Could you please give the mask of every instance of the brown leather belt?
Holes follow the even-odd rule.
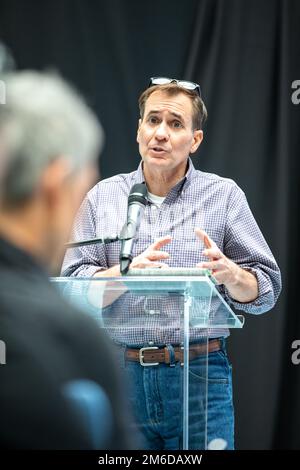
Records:
[[[170,364],[170,350],[166,347],[158,348],[160,347],[144,347],[140,349],[130,348],[126,348],[125,353],[125,359],[128,361],[139,362],[143,366],[151,366],[158,365],[162,363],[166,364]],[[193,360],[202,355],[221,350],[221,341],[218,339],[212,339],[206,344],[191,344],[189,350],[189,360]],[[184,355],[183,347],[178,346],[174,346],[175,362],[179,362],[183,365]]]

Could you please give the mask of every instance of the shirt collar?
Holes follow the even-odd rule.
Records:
[[[179,194],[184,190],[182,189],[186,190],[195,176],[196,172],[194,165],[193,165],[191,157],[189,157],[188,162],[189,167],[187,172],[183,178],[183,179],[178,182],[172,189],[172,191],[178,190],[177,191]],[[135,183],[145,183],[145,180],[142,165],[142,161],[141,161],[137,169],[135,177]]]

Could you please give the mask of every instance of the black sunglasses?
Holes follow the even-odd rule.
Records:
[[[148,88],[155,85],[163,85],[172,83],[176,83],[179,86],[191,91],[197,91],[198,94],[201,99],[201,90],[199,84],[190,81],[180,80],[164,77],[152,77],[149,83]]]

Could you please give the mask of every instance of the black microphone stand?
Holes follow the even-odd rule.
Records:
[[[84,240],[74,241],[69,242],[65,244],[66,249],[82,246],[91,245],[100,243],[103,244],[107,244],[112,243],[117,241],[128,240],[128,238],[124,238],[121,236],[113,236],[115,237],[96,238]]]

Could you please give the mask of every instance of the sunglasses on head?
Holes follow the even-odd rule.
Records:
[[[149,83],[148,88],[152,86],[159,85],[163,85],[172,83],[176,83],[179,86],[188,90],[192,91],[196,91],[199,95],[199,97],[201,97],[201,93],[200,86],[196,83],[190,81],[180,80],[164,77],[152,77]]]

